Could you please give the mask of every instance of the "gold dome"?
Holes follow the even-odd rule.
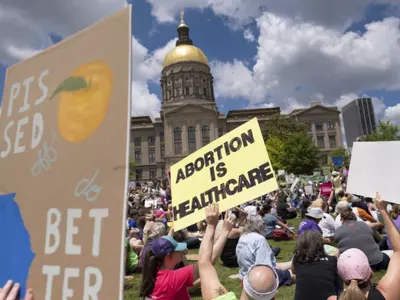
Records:
[[[190,62],[188,61],[199,62],[208,65],[208,60],[206,56],[203,52],[203,51],[196,47],[192,45],[179,45],[167,54],[164,61],[163,66],[165,68],[173,64],[181,62]]]

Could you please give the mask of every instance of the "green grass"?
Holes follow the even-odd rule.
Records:
[[[221,283],[225,286],[227,290],[235,293],[239,299],[242,290],[239,279],[230,279],[229,276],[234,274],[238,274],[238,269],[225,268],[220,261],[215,266],[218,272]],[[277,259],[278,262],[282,262],[289,261],[292,257],[293,251],[295,247],[296,241],[275,242],[268,240],[269,244],[273,247],[280,247],[281,251]],[[124,297],[125,300],[135,300],[140,299],[139,297],[140,275],[134,278],[133,281],[129,282],[129,289],[125,290]],[[295,285],[287,287],[281,287],[276,297],[277,300],[290,300],[294,299]],[[202,299],[201,292],[191,294],[191,299],[196,300]],[[384,272],[380,272],[374,274],[374,282],[378,282],[380,278],[384,275]],[[299,218],[293,220],[289,220],[288,223],[289,223],[297,228],[300,222]],[[188,251],[192,254],[196,254],[198,250],[193,251]]]

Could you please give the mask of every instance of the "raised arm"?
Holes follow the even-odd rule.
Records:
[[[214,256],[214,246],[217,246],[218,241],[220,240],[223,233],[221,233],[220,237],[217,241],[216,245],[213,245],[214,236],[216,228],[218,221],[218,215],[219,213],[218,204],[213,204],[209,205],[206,209],[206,219],[208,224],[200,247],[198,264],[202,289],[202,293],[203,299],[207,300],[211,300],[228,293],[224,286],[220,283],[219,279],[218,274],[212,263],[212,259]]]
[[[385,223],[387,232],[391,242],[392,246],[394,252],[390,260],[389,266],[387,271],[383,278],[379,281],[377,288],[382,294],[385,298],[389,300],[394,299],[400,299],[400,267],[400,234],[398,230],[394,224],[387,211],[387,202],[381,200],[378,192],[376,198],[376,204]]]

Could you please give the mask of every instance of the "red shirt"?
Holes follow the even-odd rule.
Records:
[[[151,296],[146,299],[155,300],[173,300],[177,299],[182,300],[190,300],[190,296],[187,289],[188,288],[193,286],[193,275],[194,265],[190,265],[183,268],[176,270],[162,270],[158,271],[155,285]]]

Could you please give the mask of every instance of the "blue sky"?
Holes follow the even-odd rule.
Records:
[[[303,1],[304,5],[296,4],[286,6],[266,0],[255,0],[255,3],[267,4],[268,12],[249,9],[242,0],[234,9],[227,4],[220,6],[221,2],[200,0],[192,7],[183,0],[162,1],[156,0],[134,1],[133,27],[134,39],[141,48],[133,48],[133,56],[137,56],[138,65],[132,67],[139,70],[134,77],[133,98],[134,114],[145,114],[156,116],[159,109],[160,90],[158,82],[162,61],[157,55],[157,50],[167,52],[173,45],[180,8],[185,8],[185,20],[191,30],[191,36],[196,46],[202,49],[208,57],[215,80],[215,89],[219,109],[225,113],[229,110],[258,107],[279,106],[285,113],[295,108],[308,106],[311,101],[320,101],[327,105],[342,106],[357,97],[366,95],[374,98],[377,118],[400,122],[400,91],[399,54],[400,46],[396,35],[400,35],[399,7],[395,0],[388,0],[386,4],[375,5],[373,0],[364,1],[354,0],[354,4],[333,4],[327,9],[311,0]],[[55,43],[103,15],[107,14],[107,9],[95,8],[102,11],[97,15],[92,11],[90,22],[85,19],[84,9],[91,6],[82,4],[81,24],[74,19],[74,24],[60,26],[56,21],[57,17],[69,20],[68,12],[60,10],[42,22],[33,12],[31,21],[48,37],[38,36],[36,45],[31,37],[21,36],[19,40],[20,47],[30,47],[36,51]],[[0,94],[3,88],[5,65],[14,63],[18,59],[6,55],[0,50]],[[121,0],[115,0],[115,6],[110,6],[110,14],[122,4]],[[101,0],[88,0],[96,4],[101,6]],[[142,103],[135,106],[135,99],[141,99]],[[44,3],[51,0],[35,0]],[[150,73],[141,72],[142,68]]]

